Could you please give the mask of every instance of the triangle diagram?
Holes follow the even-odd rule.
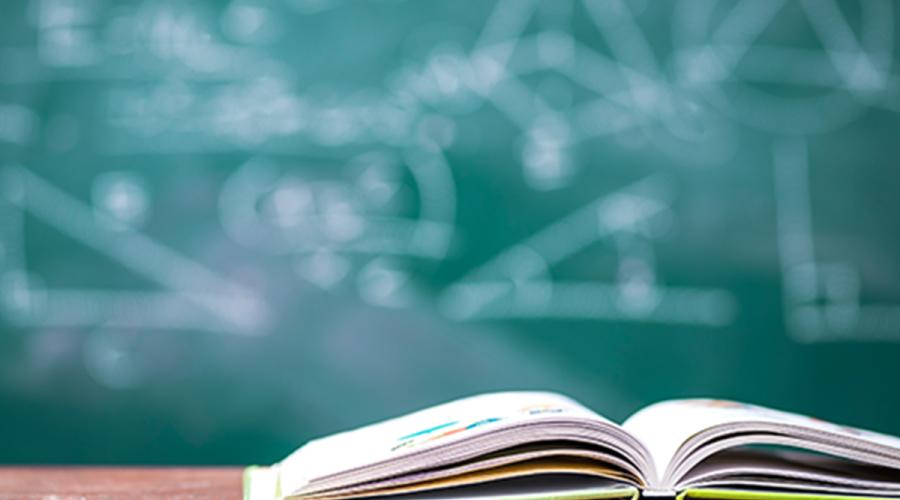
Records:
[[[736,305],[732,294],[724,290],[668,286],[656,283],[656,272],[652,257],[652,224],[659,218],[669,215],[669,207],[657,178],[651,176],[595,200],[506,249],[447,288],[442,295],[439,306],[447,316],[460,320],[473,320],[511,318],[530,319],[589,319],[615,321],[724,326],[734,320]],[[554,278],[554,267],[586,248],[596,244],[619,246],[619,272],[615,282],[583,281],[565,281]]]
[[[0,311],[7,321],[25,327],[51,326],[210,331],[219,333],[252,334],[261,332],[267,313],[266,305],[255,292],[180,254],[136,230],[125,228],[110,216],[97,211],[23,167],[7,167],[0,172]],[[43,280],[26,266],[23,224],[26,213],[69,238],[96,251],[119,266],[158,285],[158,290],[124,290],[96,288],[53,288],[42,285]]]

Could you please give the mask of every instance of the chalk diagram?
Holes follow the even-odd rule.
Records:
[[[900,325],[900,304],[862,304],[860,298],[863,284],[858,269],[846,262],[822,262],[816,255],[813,206],[810,182],[816,168],[810,165],[806,137],[844,127],[872,106],[896,111],[896,76],[892,73],[894,62],[894,6],[890,1],[873,0],[854,3],[850,12],[834,1],[768,2],[741,1],[725,12],[716,12],[715,4],[698,2],[684,4],[675,19],[675,65],[680,84],[701,90],[711,105],[735,120],[773,134],[772,164],[774,184],[777,243],[782,276],[786,329],[793,339],[803,342],[847,340],[896,340]],[[818,46],[797,46],[776,26],[788,19],[796,30],[806,26],[818,41]],[[766,90],[765,85],[777,84],[789,88],[794,93],[782,96]],[[851,22],[850,14],[857,16],[856,23]]]
[[[468,54],[437,51],[427,66],[438,81],[450,81],[469,90],[508,119],[521,133],[523,141],[517,152],[525,181],[537,191],[564,188],[580,167],[573,162],[571,150],[581,144],[598,139],[638,140],[668,154],[698,165],[714,164],[731,154],[735,145],[737,132],[734,124],[702,104],[693,90],[673,84],[638,24],[629,5],[619,1],[552,2],[501,0],[495,7]],[[608,47],[608,54],[586,44],[574,36],[572,26],[581,17],[588,18],[594,35],[599,35]]]
[[[789,2],[784,1],[690,2],[672,6],[671,46],[661,51],[640,18],[653,4],[585,0],[580,2],[498,1],[469,44],[436,46],[423,61],[402,60],[374,87],[324,95],[296,82],[290,66],[278,58],[267,23],[284,11],[301,17],[353,7],[337,0],[295,0],[270,4],[245,0],[232,2],[220,12],[172,3],[102,13],[102,3],[40,0],[30,18],[36,37],[31,52],[11,50],[1,56],[31,62],[0,78],[3,85],[39,84],[54,80],[110,82],[103,124],[115,133],[104,156],[246,152],[251,159],[236,164],[219,191],[218,218],[228,238],[264,256],[282,256],[300,280],[329,291],[350,289],[368,303],[391,308],[419,304],[411,261],[443,262],[453,250],[459,197],[448,155],[461,120],[484,108],[502,116],[518,138],[509,145],[512,163],[534,196],[567,189],[592,167],[573,153],[596,142],[645,147],[699,168],[718,168],[735,153],[742,131],[753,128],[771,139],[777,240],[788,333],[797,341],[885,339],[900,323],[896,305],[860,304],[862,282],[853,266],[816,259],[807,138],[850,125],[868,109],[900,110],[894,66],[895,8],[889,0],[866,0],[845,5],[830,0]],[[2,256],[4,312],[14,322],[206,330],[235,333],[259,332],[268,314],[263,297],[142,234],[136,222],[120,211],[113,217],[71,197],[28,169],[10,166],[2,175]],[[604,188],[593,201],[502,250],[438,292],[438,309],[454,320],[568,318],[724,327],[734,322],[740,305],[729,290],[667,284],[657,257],[661,224],[678,217],[665,178],[640,174],[632,184]],[[48,289],[26,269],[20,227],[23,212],[106,254],[110,260],[159,284],[159,292]],[[599,246],[617,255],[611,281],[564,280],[554,270],[574,255]],[[4,101],[0,140],[25,147],[41,124],[37,111]],[[783,27],[797,25],[811,33],[815,43],[796,45]],[[134,67],[117,62],[139,60],[151,77],[129,86]],[[127,179],[111,182],[127,190]],[[195,277],[190,284],[173,275]]]
[[[779,135],[805,135],[829,131],[850,123],[870,106],[894,108],[896,78],[891,72],[894,61],[894,8],[890,0],[866,0],[843,4],[859,18],[852,24],[847,12],[834,0],[789,2],[782,0],[756,2],[744,0],[724,7],[713,2],[692,2],[679,6],[673,22],[673,66],[676,80],[680,86],[696,90],[711,105],[733,120]],[[818,42],[814,45],[793,42],[792,32],[808,31]],[[792,93],[780,95],[771,91],[772,84],[790,88]]]
[[[6,319],[27,327],[90,327],[162,330],[194,330],[245,335],[259,333],[266,320],[267,310],[265,303],[257,293],[196,262],[189,259],[128,226],[127,222],[116,218],[111,213],[94,210],[23,167],[4,167],[0,184],[0,216],[3,220],[2,257],[0,261],[0,295]],[[160,291],[136,290],[132,291],[84,288],[54,288],[46,286],[42,278],[27,269],[22,216],[29,214],[74,240],[103,254],[111,261],[159,285]]]
[[[658,282],[652,241],[660,235],[660,222],[672,216],[663,184],[658,178],[649,177],[599,198],[499,254],[449,287],[441,298],[441,307],[448,316],[461,320],[509,318],[527,318],[586,319],[646,322],[721,327],[733,321],[736,309],[734,298],[727,290],[667,286]],[[590,281],[562,281],[554,279],[552,267],[576,253],[597,243],[613,247],[617,255],[617,280],[613,284]]]
[[[301,168],[288,168],[271,159],[257,157],[239,168],[228,180],[222,189],[219,206],[222,223],[229,236],[243,244],[271,254],[293,256],[293,268],[301,278],[324,289],[333,289],[354,274],[357,292],[364,300],[377,305],[392,307],[409,305],[414,298],[408,287],[412,281],[399,259],[412,258],[439,261],[447,255],[453,235],[456,204],[452,175],[440,151],[412,151],[402,155],[384,151],[372,151],[329,165],[328,161],[293,162]],[[411,183],[415,188],[413,193],[403,191]]]
[[[817,258],[810,183],[813,167],[809,165],[808,146],[802,139],[784,139],[773,147],[773,162],[777,211],[778,248],[782,269],[786,328],[794,339],[803,342],[817,342],[859,340],[898,340],[897,333],[900,328],[900,303],[862,303],[861,296],[863,283],[858,269],[848,262],[826,261]]]

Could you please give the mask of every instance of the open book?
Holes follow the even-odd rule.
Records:
[[[654,404],[637,412],[620,426],[565,396],[543,392],[508,392],[482,395],[455,401],[369,426],[311,441],[276,465],[248,468],[244,476],[246,500],[377,498],[432,499],[463,498],[561,499],[570,500],[609,498],[635,499],[638,495],[687,498],[749,500],[860,497],[900,497],[900,439],[749,404],[711,399],[670,400]]]

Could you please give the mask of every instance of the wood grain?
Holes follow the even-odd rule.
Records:
[[[74,467],[0,467],[0,499],[81,500],[154,499],[167,499],[184,500],[207,499],[240,500],[242,496],[242,468],[136,468]]]

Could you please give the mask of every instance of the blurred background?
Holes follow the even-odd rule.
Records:
[[[507,388],[563,391],[616,420],[659,398],[705,395],[740,399],[900,434],[900,253],[900,224],[898,10],[890,0],[686,2],[614,1],[191,0],[16,0],[0,9],[0,463],[269,464],[311,438],[474,393]]]

